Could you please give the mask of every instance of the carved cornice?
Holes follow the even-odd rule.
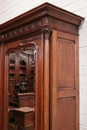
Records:
[[[81,17],[73,14],[67,11],[61,9],[48,3],[45,3],[41,5],[21,15],[1,25],[0,26],[0,42],[2,42],[16,38],[32,32],[32,31],[36,31],[42,28],[47,27],[60,30],[61,32],[61,30],[72,33],[73,34],[78,34],[77,29],[77,28],[80,24],[82,20],[84,20],[85,19]],[[44,31],[45,35],[45,38],[49,37],[49,34],[47,37],[47,30]],[[72,27],[75,27],[72,30],[72,31],[69,29],[70,23]],[[65,22],[64,26],[62,26],[61,21]],[[66,27],[64,30],[65,25]],[[47,17],[49,18],[46,18]]]
[[[5,33],[4,32],[1,36],[1,40],[4,40],[11,39],[18,36],[29,32],[29,31],[33,31],[33,30],[38,28],[41,27],[42,23],[42,22],[43,21],[39,20],[37,21],[36,21],[32,23],[30,23],[15,29],[11,31],[9,31]]]
[[[44,34],[44,39],[45,39],[49,40],[50,38],[50,36],[52,32],[52,30],[48,28],[46,28],[42,30],[43,36]]]

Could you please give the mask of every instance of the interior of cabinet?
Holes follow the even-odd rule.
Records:
[[[20,48],[16,50],[16,49],[9,52],[8,55],[8,98],[8,106],[9,114],[8,121],[9,126],[8,130],[13,130],[15,128],[17,130],[22,130],[23,128],[23,127],[30,130],[34,130],[35,114],[35,85],[36,65],[36,53],[35,46],[31,46],[30,48],[29,46],[21,49]],[[28,120],[28,124],[26,123],[22,124],[22,118],[23,120],[25,119],[25,123],[27,119]],[[23,114],[23,117],[20,116]],[[21,120],[20,122],[18,121]],[[24,118],[26,117],[26,119]],[[28,117],[29,116],[31,117]]]

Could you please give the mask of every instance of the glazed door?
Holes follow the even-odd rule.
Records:
[[[79,98],[78,81],[78,37],[73,35],[61,32],[54,31],[52,35],[51,53],[49,53],[54,55],[51,58],[51,71],[52,69],[51,76],[51,82],[50,80],[51,90],[50,92],[52,96],[51,99],[50,105],[51,107],[50,112],[51,112],[50,116],[52,116],[51,118],[51,122],[50,126],[51,130],[78,130],[79,128],[79,107],[78,96]]]
[[[34,130],[35,124],[35,91],[36,83],[35,79],[36,75],[36,71],[35,67],[36,61],[36,52],[37,54],[36,46],[33,44],[29,43],[29,45],[25,46],[25,45],[21,47],[12,49],[7,51],[8,57],[8,92],[8,130],[15,130],[13,129],[20,130],[18,129],[22,130],[22,128],[25,129],[32,129]]]
[[[18,103],[22,105],[22,101],[24,101],[23,105],[27,102],[30,106],[20,106],[22,107],[31,107],[34,113],[35,114],[31,115],[31,118],[26,119],[26,123],[29,123],[29,122],[32,123],[31,120],[32,118],[33,124],[29,129],[36,130],[41,130],[42,125],[43,121],[42,113],[43,111],[42,104],[41,100],[43,100],[42,93],[42,79],[43,71],[42,73],[43,62],[39,64],[40,59],[41,61],[42,49],[42,44],[44,43],[41,43],[40,39],[36,40],[32,41],[28,39],[29,40],[20,40],[15,42],[11,42],[11,43],[5,45],[5,76],[4,78],[5,88],[4,103],[5,101],[4,108],[5,112],[4,117],[4,130],[9,130],[18,129],[23,130],[21,129],[27,127],[27,125],[25,126],[21,126],[24,124],[19,122],[23,122],[21,115],[15,117],[15,112],[16,111],[21,108],[17,105],[13,105]],[[31,94],[30,96],[32,99],[32,94],[33,92],[34,98],[34,103],[33,103],[32,102],[33,99],[29,100],[27,99],[28,94]],[[19,116],[21,118],[18,120]],[[16,125],[15,122],[15,121],[13,120],[16,120]],[[9,103],[9,99],[11,99],[10,101]],[[20,99],[20,103],[19,103],[19,99]],[[32,103],[34,106],[32,107]],[[23,43],[21,42],[26,41]],[[15,124],[16,126],[16,128],[15,129]],[[10,89],[7,88],[11,87],[10,88]],[[10,91],[11,93],[11,94],[9,93]],[[26,101],[23,100],[26,99]],[[24,112],[27,110],[23,111]],[[10,113],[13,112],[14,112],[14,113]],[[14,121],[14,124],[11,123],[13,123]],[[37,37],[35,38],[37,39]],[[39,54],[40,52],[40,56]],[[16,77],[17,75],[17,79]],[[12,99],[13,97],[13,101]],[[12,126],[13,128],[11,128]],[[38,87],[39,86],[41,87]]]

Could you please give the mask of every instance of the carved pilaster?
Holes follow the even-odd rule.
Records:
[[[52,31],[49,29],[47,28],[42,30],[43,34],[44,42],[44,130],[49,130],[49,50],[50,36]]]

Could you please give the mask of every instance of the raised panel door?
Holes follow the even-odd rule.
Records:
[[[73,35],[71,34],[65,33],[58,31],[53,31],[52,37],[51,48],[51,53],[50,51],[51,59],[51,65],[50,70],[51,68],[50,74],[51,72],[50,81],[50,103],[50,122],[51,122],[50,126],[51,130],[79,130],[79,102],[78,97],[79,99],[78,79],[78,36]],[[52,55],[53,53],[53,57]]]
[[[75,85],[75,76],[74,78],[75,72],[75,48],[76,50],[75,46],[76,48],[74,41],[72,40],[60,38],[58,36],[57,51],[58,49],[57,53],[58,51],[57,56],[58,56],[57,59],[57,67],[58,65],[57,74],[57,80],[58,78],[57,83],[58,88],[59,90],[63,89],[61,90],[68,89],[74,89]]]

